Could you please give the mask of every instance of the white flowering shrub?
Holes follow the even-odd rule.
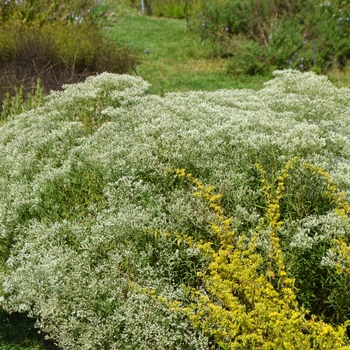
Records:
[[[42,107],[15,117],[0,128],[0,210],[1,306],[8,311],[24,312],[37,319],[37,325],[64,349],[208,349],[208,336],[193,328],[186,315],[171,312],[165,304],[140,291],[144,287],[169,300],[187,300],[185,286],[200,287],[202,282],[196,273],[207,266],[206,259],[195,246],[190,247],[179,239],[180,233],[196,240],[212,240],[210,224],[216,216],[203,201],[198,200],[172,169],[184,169],[207,184],[213,184],[222,195],[221,204],[226,216],[232,216],[232,229],[248,239],[265,214],[266,201],[257,164],[265,170],[266,180],[274,187],[279,172],[292,157],[299,159],[289,174],[281,207],[282,226],[279,231],[288,270],[296,279],[298,301],[312,312],[334,323],[350,318],[350,295],[344,292],[344,282],[336,272],[336,255],[332,253],[335,238],[349,239],[349,221],[335,213],[334,201],[324,194],[329,183],[305,163],[324,169],[349,200],[350,193],[350,90],[336,88],[324,77],[289,70],[275,72],[275,77],[261,91],[243,90],[222,90],[214,92],[170,93],[162,97],[147,94],[148,83],[139,78],[105,73],[75,85],[66,85],[63,92],[53,92]],[[262,252],[269,250],[269,239],[262,230],[257,245]]]

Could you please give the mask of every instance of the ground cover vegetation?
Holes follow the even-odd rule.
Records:
[[[31,99],[37,87],[37,82],[39,78],[43,92],[47,94],[52,90],[60,89],[63,84],[83,81],[87,76],[106,71],[117,73],[124,73],[130,71],[133,62],[127,49],[122,47],[110,39],[103,25],[103,19],[108,7],[95,0],[83,0],[65,1],[61,0],[49,1],[45,0],[35,1],[0,0],[0,101],[6,100],[6,108],[2,108],[2,121],[10,111],[14,95],[19,95],[23,100]],[[13,109],[19,106],[18,102]]]
[[[34,320],[34,326],[64,349],[334,349],[350,349],[347,329],[350,312],[349,274],[350,166],[350,91],[336,88],[324,76],[292,70],[276,71],[262,90],[228,90],[170,93],[160,96],[148,94],[149,84],[139,77],[106,73],[86,79],[84,83],[63,86],[63,91],[51,92],[43,106],[11,118],[1,127],[0,140],[0,280],[0,304],[3,309],[15,315],[23,314]]]

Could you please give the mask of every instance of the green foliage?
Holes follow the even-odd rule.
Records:
[[[248,0],[244,1],[228,0],[203,1],[199,0],[194,3],[193,15],[190,24],[190,28],[200,35],[203,40],[208,40],[214,43],[216,52],[221,55],[242,61],[251,54],[251,45],[259,45],[265,54],[263,57],[255,52],[255,65],[263,65],[268,66],[272,69],[289,67],[301,70],[309,70],[316,65],[326,72],[331,66],[344,67],[350,54],[350,49],[348,38],[350,27],[350,5],[343,1],[320,2],[316,0],[287,2],[278,0],[272,1],[264,1]],[[249,63],[245,74],[255,74]],[[253,43],[248,46],[245,41]]]
[[[72,1],[60,0],[49,1],[45,0],[29,0],[23,1],[1,0],[0,13],[2,24],[10,24],[7,22],[16,21],[23,22],[38,26],[48,22],[52,23],[57,21],[65,24],[96,20],[106,9],[100,5],[100,1],[94,0],[76,0]]]
[[[185,18],[189,13],[192,0],[166,0],[168,1],[160,0],[152,0],[150,5],[155,15],[158,16],[170,18]]]
[[[191,10],[192,0],[144,0],[144,11],[146,14],[153,15],[160,17],[175,18],[185,18]],[[141,10],[141,0],[126,0],[130,5],[137,8]]]
[[[226,66],[227,72],[236,76],[248,74],[249,75],[263,74],[267,72],[269,68],[264,64],[266,54],[261,46],[257,43],[253,41],[242,38],[237,48],[237,50],[232,53],[232,57],[227,61]]]
[[[263,87],[263,82],[268,80],[268,77],[252,76],[248,77],[244,76],[234,79],[225,73],[225,61],[212,56],[207,46],[200,42],[195,34],[188,32],[186,21],[143,16],[135,9],[120,6],[116,7],[115,18],[118,24],[111,27],[111,37],[124,46],[129,46],[137,57],[139,63],[136,68],[138,74],[151,83],[150,92],[155,94],[162,95],[167,92],[200,90],[209,91],[226,88],[252,88],[256,90]],[[141,5],[138,0],[137,5]]]

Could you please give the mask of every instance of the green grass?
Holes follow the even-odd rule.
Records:
[[[226,75],[225,60],[210,56],[210,48],[199,40],[194,34],[188,31],[186,20],[159,18],[147,16],[143,16],[133,9],[119,5],[115,13],[113,25],[111,29],[111,36],[121,44],[132,48],[139,59],[139,63],[136,68],[137,73],[144,79],[153,84],[149,92],[161,95],[166,92],[173,91],[179,91],[202,90],[211,91],[225,88],[229,89],[236,88],[249,88],[257,90],[263,87],[263,83],[271,78],[270,76],[250,76],[234,77]]]

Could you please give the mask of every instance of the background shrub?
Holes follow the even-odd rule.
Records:
[[[350,54],[350,47],[348,38],[350,29],[350,7],[348,3],[340,1],[320,2],[315,0],[286,2],[278,0],[272,1],[262,1],[248,0],[242,1],[230,0],[200,1],[194,2],[190,25],[191,29],[198,33],[203,40],[208,40],[215,44],[216,53],[226,57],[232,57],[232,61],[242,60],[251,54],[251,45],[247,45],[244,41],[250,41],[260,46],[265,55],[255,54],[255,66],[263,64],[271,69],[291,67],[301,70],[308,70],[315,66],[327,71],[332,65],[338,68],[344,67]],[[248,64],[245,74],[255,74]],[[229,71],[236,73],[232,67],[236,64],[229,62]]]
[[[3,24],[9,21],[16,21],[35,24],[35,25],[39,26],[47,22],[60,22],[65,24],[72,23],[81,23],[84,21],[97,21],[106,10],[106,6],[97,0],[74,0],[70,1],[62,0],[55,0],[51,1],[43,0],[29,0],[23,1],[1,0],[0,15]]]
[[[108,38],[108,33],[103,29],[98,20],[103,14],[95,1],[77,1],[66,4],[66,1],[58,1],[53,3],[46,1],[33,2],[29,1],[17,2],[8,1],[2,8],[3,23],[0,29],[0,101],[3,101],[7,93],[14,95],[19,86],[23,86],[23,94],[24,100],[30,91],[35,89],[37,80],[40,79],[45,95],[52,90],[60,89],[63,84],[82,81],[88,76],[107,71],[118,73],[123,73],[129,71],[134,62],[128,50],[120,47],[113,41]]]
[[[265,64],[266,58],[266,54],[261,46],[257,43],[251,40],[247,40],[243,37],[237,43],[237,47],[232,53],[232,55],[226,64],[227,72],[230,74],[237,75],[246,74],[251,75],[268,73],[269,69]]]

